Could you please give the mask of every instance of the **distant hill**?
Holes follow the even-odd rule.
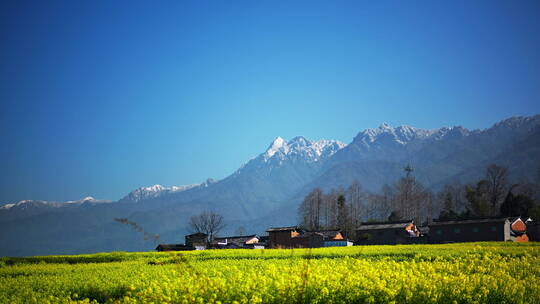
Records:
[[[158,185],[136,189],[117,202],[95,200],[91,198],[70,202],[25,201],[0,205],[0,255],[27,255],[94,252],[118,250],[132,251],[153,249],[156,244],[143,238],[143,234],[114,220],[114,218],[127,218],[151,233],[161,235],[160,242],[182,242],[189,217],[204,210],[213,210],[225,215],[230,233],[242,225],[250,232],[261,233],[269,226],[295,224],[297,206],[305,194],[317,186],[327,189],[347,186],[355,180],[359,181],[365,190],[378,191],[384,183],[392,183],[402,176],[404,165],[412,164],[415,176],[428,187],[434,190],[451,181],[470,182],[482,176],[487,164],[497,163],[508,167],[512,177],[534,178],[540,165],[540,115],[528,117],[513,117],[500,122],[485,130],[471,130],[458,126],[427,130],[406,126],[392,127],[384,123],[377,128],[361,131],[348,146],[336,140],[312,141],[300,136],[287,141],[278,136],[263,153],[248,161],[230,176],[218,181],[210,179],[201,183],[183,186],[166,187]]]

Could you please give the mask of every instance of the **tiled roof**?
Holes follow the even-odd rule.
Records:
[[[355,230],[359,231],[366,230],[389,229],[404,229],[408,225],[412,223],[410,221],[408,222],[395,223],[379,224],[366,224],[362,223],[360,227]]]
[[[331,239],[337,236],[340,232],[339,230],[324,230],[320,231],[307,231],[296,237],[304,238],[302,237],[309,237],[316,234],[316,235],[320,235],[325,239]]]
[[[185,244],[160,244],[154,249],[157,250],[162,250],[166,251],[168,250],[172,251],[177,250],[190,250],[194,249],[193,247],[184,245]]]
[[[215,243],[216,242],[223,241],[227,240],[228,243],[234,242],[238,243],[242,243],[247,241],[251,239],[256,237],[256,235],[250,235],[248,236],[238,236],[222,237],[218,237],[214,238]]]
[[[376,222],[362,222],[361,224],[362,226],[367,225],[373,225],[390,224],[404,224],[404,225],[412,223],[414,221],[411,219],[407,219],[409,220],[390,221],[382,221]]]
[[[492,218],[488,219],[478,219],[462,220],[442,221],[435,221],[428,226],[431,226],[449,225],[460,224],[465,224],[486,223],[503,223],[508,220],[506,219],[508,218]]]
[[[268,232],[288,231],[292,231],[300,229],[296,226],[291,226],[289,227],[272,227],[266,230]]]

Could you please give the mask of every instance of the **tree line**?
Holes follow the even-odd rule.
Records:
[[[416,179],[413,173],[413,168],[408,164],[404,169],[404,175],[394,183],[390,185],[385,184],[378,193],[372,193],[364,190],[359,182],[355,181],[346,188],[332,189],[326,193],[320,188],[316,188],[306,195],[298,209],[300,226],[308,230],[340,229],[349,237],[353,237],[354,231],[360,226],[361,222],[413,220],[417,223],[428,223],[435,217],[441,220],[464,219],[498,216],[530,216],[536,219],[540,218],[540,169],[536,182],[531,182],[523,179],[515,183],[511,183],[508,174],[508,169],[492,163],[486,168],[485,177],[474,183],[463,185],[457,182],[442,186],[439,191],[433,192]]]

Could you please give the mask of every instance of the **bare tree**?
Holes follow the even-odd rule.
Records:
[[[206,211],[198,215],[191,217],[189,223],[190,228],[195,232],[200,232],[204,233],[208,235],[208,241],[212,242],[214,238],[225,226],[223,216],[217,213],[211,211],[209,212]]]
[[[354,237],[354,232],[356,227],[354,225],[351,218],[351,211],[348,204],[347,206],[345,195],[341,194],[337,198],[337,208],[338,212],[336,220],[337,220],[337,225],[335,226],[343,232],[345,237],[352,238]]]
[[[312,193],[311,199],[312,223],[312,229],[317,230],[319,230],[320,226],[321,216],[321,209],[323,202],[323,195],[324,197],[322,190],[319,188],[315,188]]]
[[[405,168],[406,176],[402,178],[395,184],[394,213],[395,217],[402,219],[412,219],[419,223],[420,223],[423,218],[427,217],[430,209],[431,199],[431,194],[424,187],[412,174],[413,169],[409,165]]]
[[[320,226],[326,228],[334,225],[335,221],[336,205],[337,193],[335,189],[332,189],[330,192],[322,197],[321,213],[321,217]]]
[[[483,217],[487,216],[492,215],[494,210],[490,210],[489,193],[489,182],[485,180],[481,180],[475,185],[469,185],[465,187],[467,202],[467,210],[466,215],[474,217]]]
[[[392,211],[392,207],[394,202],[395,193],[393,188],[387,184],[384,184],[381,189],[381,199],[378,205],[378,209],[379,217],[386,220]]]
[[[378,218],[378,209],[376,204],[375,206],[373,199],[373,195],[368,194],[365,199],[365,203],[363,204],[365,217],[365,221],[372,221]]]
[[[322,217],[321,211],[323,204],[324,194],[320,188],[316,188],[308,194],[298,208],[299,217],[300,217],[301,226],[307,229],[314,230],[318,230],[321,225],[321,215]]]
[[[446,184],[441,191],[437,193],[436,200],[436,210],[438,210],[440,219],[455,219],[459,217],[459,213],[465,208],[465,194],[464,187],[458,183],[454,183],[452,184]]]
[[[354,226],[358,227],[365,218],[365,210],[363,202],[365,199],[365,194],[362,190],[360,183],[355,179],[352,184],[347,188],[347,194],[350,212],[350,217]]]
[[[365,221],[376,220],[382,221],[386,221],[393,209],[395,197],[396,197],[394,188],[386,184],[382,186],[382,187],[379,193],[371,193],[366,195],[365,204],[363,204],[365,211],[366,216]]]
[[[498,205],[504,200],[506,193],[508,189],[508,172],[507,168],[499,166],[495,164],[492,164],[487,167],[486,174],[486,179],[488,183],[488,189],[489,201],[493,210],[497,210]]]

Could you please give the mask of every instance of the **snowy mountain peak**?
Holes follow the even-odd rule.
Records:
[[[155,185],[147,187],[143,187],[139,188],[141,189],[148,192],[158,192],[164,190],[165,188],[164,186],[157,184],[155,184]]]
[[[374,129],[372,128],[366,129],[358,134],[352,142],[360,143],[364,145],[369,145],[373,143],[381,141],[386,142],[393,142],[402,145],[404,145],[416,139],[424,139],[429,137],[438,132],[441,129],[430,130],[420,129],[406,125],[402,125],[394,128],[386,123],[382,123],[378,128]]]
[[[282,138],[278,136],[274,140],[270,145],[266,152],[265,153],[269,156],[267,157],[271,157],[277,152],[285,146],[286,146],[287,142]]]
[[[89,196],[88,196],[81,199],[73,201],[68,201],[64,203],[67,204],[75,204],[87,202],[92,202],[96,201],[93,197]]]
[[[16,203],[6,204],[0,207],[0,209],[14,209],[23,210],[31,208],[36,208],[59,207],[80,205],[84,203],[111,203],[111,200],[98,200],[90,196],[78,200],[72,201],[59,202],[55,201],[31,200],[23,200]]]
[[[279,136],[275,138],[271,146],[277,147],[281,147],[286,141],[282,138]]]
[[[302,136],[297,136],[293,138],[289,141],[289,144],[293,144],[295,143],[299,145],[307,145],[311,142],[304,137]]]
[[[0,208],[1,209],[14,209],[23,210],[31,208],[37,208],[51,204],[53,204],[45,201],[37,200],[22,200],[16,203],[8,204],[7,204],[1,207]]]
[[[120,201],[137,202],[143,200],[155,198],[167,193],[182,192],[202,185],[200,184],[193,184],[187,185],[166,187],[158,184],[154,184],[156,185],[145,187],[141,187],[131,192]]]
[[[322,158],[327,158],[345,146],[343,143],[333,140],[327,140],[311,141],[302,136],[296,136],[289,141],[285,141],[281,137],[277,137],[263,154],[263,161],[266,162],[271,159],[276,158],[282,161],[287,158],[294,157],[302,159],[308,162],[318,161]]]
[[[249,171],[265,170],[280,167],[286,164],[290,164],[294,166],[313,163],[326,160],[347,145],[337,140],[323,140],[313,141],[301,136],[297,136],[287,141],[280,137],[278,137],[271,143],[266,151],[243,164],[235,173],[235,175],[242,174]]]

